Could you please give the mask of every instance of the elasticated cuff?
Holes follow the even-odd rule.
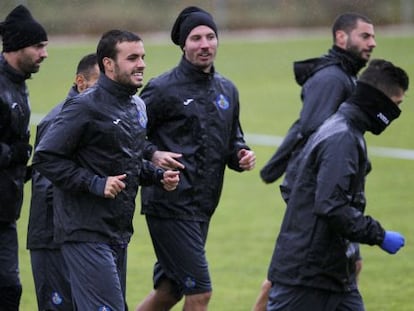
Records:
[[[98,196],[104,197],[104,191],[106,182],[106,178],[97,176],[94,176],[89,186],[89,191],[94,194]]]

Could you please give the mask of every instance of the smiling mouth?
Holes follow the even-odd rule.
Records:
[[[132,74],[133,76],[143,78],[143,72],[136,72]]]

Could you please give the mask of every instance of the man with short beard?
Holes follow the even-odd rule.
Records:
[[[370,164],[365,138],[367,131],[378,136],[396,119],[400,116],[401,111],[399,107],[409,86],[409,77],[403,69],[385,60],[372,60],[357,82],[356,90],[308,139],[298,156],[294,158],[296,170],[290,170],[286,172],[290,181],[284,190],[286,205],[285,213],[275,245],[268,271],[268,278],[272,284],[266,311],[285,311],[289,310],[302,311],[314,310],[323,311],[364,311],[365,307],[357,283],[355,268],[356,260],[354,243],[379,246],[382,250],[390,254],[396,254],[405,243],[405,238],[401,233],[384,229],[381,223],[366,213],[366,202],[364,192],[367,168]]]
[[[137,311],[146,311],[169,310],[185,296],[183,310],[207,310],[212,291],[212,287],[205,248],[210,221],[219,202],[226,167],[239,172],[253,170],[255,163],[255,155],[245,142],[239,119],[239,101],[238,90],[232,82],[217,72],[214,63],[218,47],[218,30],[212,16],[207,12],[197,7],[186,7],[178,16],[172,28],[171,40],[182,49],[182,58],[176,67],[150,81],[140,94],[146,105],[148,116],[148,142],[145,156],[161,167],[180,170],[181,174],[180,182],[174,194],[161,192],[154,187],[146,187],[142,189],[142,211],[145,215],[157,259],[154,269],[154,289],[137,307]]]
[[[135,210],[135,202],[139,185],[155,184],[165,191],[173,191],[179,182],[179,172],[169,171],[158,168],[142,158],[146,132],[147,117],[143,101],[135,94],[142,85],[146,66],[144,61],[145,51],[142,39],[136,34],[129,31],[113,29],[104,33],[99,41],[96,52],[100,70],[100,74],[95,86],[84,92],[67,100],[38,144],[33,159],[33,167],[53,183],[54,241],[59,244],[69,275],[73,300],[78,310],[111,310],[124,311],[126,307],[125,301],[127,266],[127,247],[133,232],[133,225],[132,221]]]
[[[339,15],[332,25],[333,45],[325,56],[294,62],[294,71],[296,82],[302,87],[301,98],[303,104],[299,119],[293,123],[284,139],[272,157],[260,171],[260,176],[265,183],[273,183],[283,175],[291,166],[292,160],[299,152],[309,136],[330,116],[337,111],[339,105],[351,95],[355,88],[358,72],[367,64],[373,50],[376,46],[373,22],[365,16],[357,13],[350,12]],[[253,310],[258,311],[264,310],[266,304],[268,291],[271,283],[265,280]],[[360,271],[362,262],[358,260],[356,269]],[[281,187],[286,188],[289,181],[285,179]]]
[[[301,98],[303,105],[299,118],[292,125],[283,141],[274,155],[262,169],[260,173],[264,182],[271,183],[277,180],[285,171],[292,154],[324,120],[335,112],[341,103],[351,95],[355,88],[358,73],[367,63],[376,44],[373,23],[366,17],[356,13],[346,13],[339,16],[334,23],[332,29],[334,44],[327,54],[320,57],[294,62],[294,71],[296,82],[302,87]]]
[[[18,242],[16,226],[16,222],[20,215],[23,199],[23,193],[24,183],[30,175],[27,164],[30,157],[32,148],[29,143],[30,136],[29,125],[31,111],[29,103],[26,81],[34,73],[38,72],[42,61],[48,56],[46,47],[48,42],[47,34],[44,28],[32,16],[30,12],[26,7],[19,5],[9,13],[5,20],[0,23],[0,33],[3,43],[3,48],[0,58],[0,191],[1,197],[0,206],[0,310],[18,310],[22,291],[19,275],[18,252]]]

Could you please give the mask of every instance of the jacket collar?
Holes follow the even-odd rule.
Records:
[[[346,115],[349,119],[361,133],[364,133],[370,129],[372,123],[369,117],[356,105],[347,101],[340,105],[337,112]]]
[[[121,84],[107,77],[102,71],[99,77],[98,84],[99,85],[110,93],[111,93],[115,96],[121,98],[129,98],[134,95],[137,91],[137,87],[127,86]]]
[[[366,65],[367,61],[362,59],[358,57],[354,54],[350,52],[340,48],[335,45],[327,52],[329,53],[321,57],[312,58],[301,61],[294,62],[294,69],[295,79],[297,83],[301,86],[314,74],[318,71],[328,66],[338,65],[348,74],[352,76],[356,77],[357,73]]]
[[[8,78],[9,79],[15,83],[21,83],[25,82],[25,80],[30,78],[32,74],[24,74],[19,72],[9,65],[3,55],[4,54],[0,54],[0,67],[4,73]]]
[[[76,84],[74,84],[70,89],[68,93],[67,98],[70,98],[75,96],[79,94],[79,92],[78,92]]]
[[[353,53],[343,49],[335,45],[333,45],[329,52],[327,56],[335,58],[340,61],[341,64],[345,71],[346,71],[352,75],[356,76],[359,71],[364,67],[366,66],[367,62],[367,61],[359,57]]]
[[[192,80],[201,81],[205,80],[209,80],[213,77],[215,73],[215,69],[214,64],[211,68],[210,72],[206,73],[203,71],[198,67],[189,62],[183,55],[182,57],[179,66],[179,67],[183,72],[186,76],[191,77]]]

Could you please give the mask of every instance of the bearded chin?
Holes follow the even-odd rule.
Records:
[[[349,43],[347,45],[347,49],[348,53],[349,53],[358,59],[363,60],[363,59],[362,55],[363,51],[359,50],[360,49],[356,46]]]

